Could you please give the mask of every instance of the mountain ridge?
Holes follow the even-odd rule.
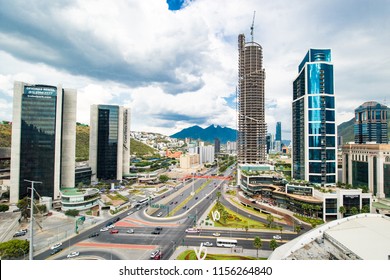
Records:
[[[214,139],[217,138],[219,139],[221,143],[225,143],[228,141],[236,141],[237,135],[237,130],[213,124],[205,128],[203,128],[197,125],[182,129],[183,130],[169,136],[173,138],[183,139],[187,138],[198,139],[202,140],[202,141],[214,143]]]

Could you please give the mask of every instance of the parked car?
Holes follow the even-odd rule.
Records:
[[[155,230],[151,232],[151,234],[155,234],[156,235],[160,234],[160,231]]]
[[[110,234],[115,234],[119,233],[119,230],[115,229],[111,229],[113,230],[110,230]]]
[[[58,243],[57,243],[50,247],[52,248],[49,249],[53,250],[62,246],[62,243],[60,242]]]
[[[273,239],[280,240],[281,238],[281,236],[279,235],[275,235],[274,234]]]
[[[198,233],[201,231],[199,229],[195,228],[189,228],[185,230],[185,232],[190,233]]]
[[[99,234],[100,233],[96,232],[91,234],[87,237],[91,238],[99,236]]]
[[[156,227],[155,230],[158,231],[162,231],[164,229],[161,227]]]
[[[27,233],[23,231],[19,231],[17,232],[12,236],[14,237],[18,237],[23,236]]]
[[[150,256],[150,258],[153,258],[151,259],[155,258],[155,256],[159,255],[161,252],[158,248],[157,250],[153,251]]]
[[[160,211],[157,215],[157,217],[161,217],[163,213],[161,212]]]
[[[130,229],[126,231],[126,233],[131,234],[135,233],[134,232],[134,230],[132,229]]]
[[[212,234],[212,235],[216,237],[219,237],[220,235],[221,234],[217,232]]]
[[[71,258],[79,256],[79,252],[72,252],[66,256],[68,257],[66,258]]]
[[[209,242],[205,242],[201,243],[204,244],[202,245],[208,247],[213,246],[213,243]]]
[[[104,227],[99,230],[102,232],[104,232],[110,230],[106,227]]]
[[[118,216],[114,221],[114,223],[119,221],[120,219]]]

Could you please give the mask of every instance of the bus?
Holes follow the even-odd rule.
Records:
[[[149,198],[147,198],[137,201],[137,204],[136,202],[135,207],[139,206],[143,206],[148,204],[149,200]]]
[[[227,239],[217,238],[216,245],[219,247],[235,247],[237,244],[237,240],[231,239]]]

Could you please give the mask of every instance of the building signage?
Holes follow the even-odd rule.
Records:
[[[24,89],[24,95],[30,98],[43,98],[50,99],[56,96],[57,94],[57,89],[53,87],[26,86]]]
[[[358,198],[361,196],[357,195],[344,195],[344,198],[348,198],[353,199]]]
[[[128,127],[128,110],[126,109],[124,109],[124,135],[123,144],[125,149],[128,150],[128,139],[127,135]]]

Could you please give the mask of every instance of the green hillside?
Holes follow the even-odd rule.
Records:
[[[76,161],[83,161],[88,160],[89,156],[89,126],[83,124],[77,123],[76,130]],[[130,146],[130,153],[138,156],[151,155],[155,154],[156,150],[134,139],[131,139]],[[12,126],[7,122],[2,122],[0,125],[0,147],[11,147],[11,138]]]
[[[343,140],[343,144],[354,141],[354,118],[352,118],[352,119],[337,126],[337,130],[338,136],[342,136]]]

